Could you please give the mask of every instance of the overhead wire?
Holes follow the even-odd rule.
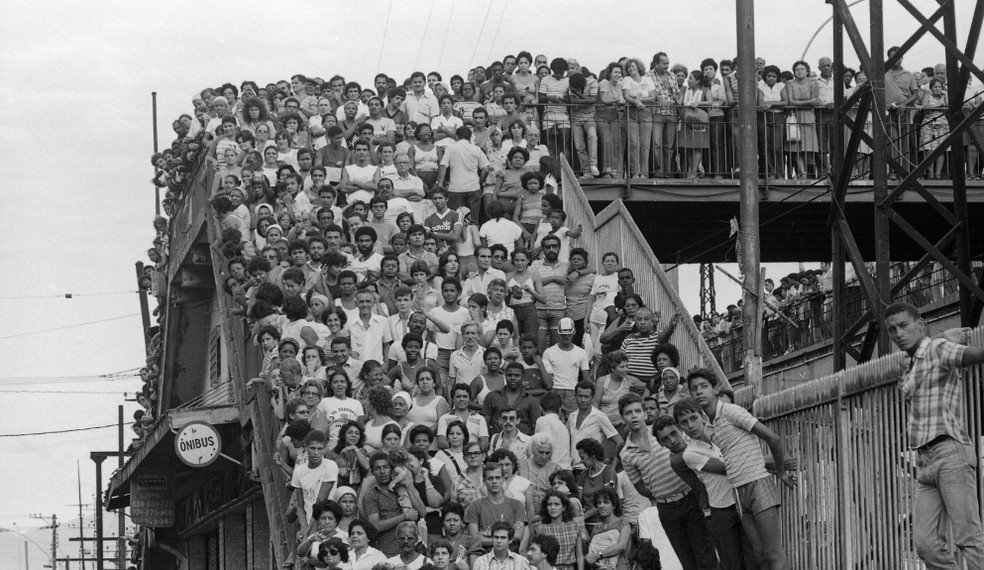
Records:
[[[387,35],[388,35],[388,29],[392,10],[393,0],[390,0],[388,5],[384,27],[384,32],[382,38],[377,65],[377,73],[381,68],[382,60],[385,48]]]
[[[133,314],[124,315],[69,325],[47,329],[14,334],[12,335],[0,336],[0,340],[3,340],[52,332],[101,323],[119,320],[136,316],[140,316],[140,313],[131,313]]]
[[[108,292],[88,293],[67,293],[57,294],[9,296],[0,296],[0,300],[14,300],[37,299],[72,299],[80,297],[95,297],[121,295],[137,294],[140,291],[132,290],[127,291]]]
[[[502,23],[505,15],[508,9],[509,0],[505,0],[502,12],[500,14],[499,20],[496,26],[492,41],[490,45],[488,53],[486,57],[486,61],[491,61],[497,39],[500,29]]]
[[[78,428],[70,428],[66,429],[37,432],[30,432],[7,434],[0,434],[0,438],[6,438],[53,435],[68,433],[72,433],[102,429],[113,427],[118,427],[119,423],[114,423],[96,426],[90,426]],[[124,425],[131,425],[135,422],[124,423]]]
[[[476,38],[475,47],[469,63],[470,67],[474,65],[481,39],[487,24],[488,18],[490,14],[493,2],[493,0],[489,0],[487,9],[482,24],[480,31]]]
[[[417,70],[418,66],[424,43],[427,37],[427,34],[433,11],[436,0],[432,0],[428,11],[428,15],[420,41],[417,54],[414,63],[413,70]]]
[[[445,34],[443,39],[437,67],[439,69],[441,68],[449,31],[451,27],[451,23],[453,16],[455,6],[455,2],[452,0],[451,9],[448,18],[448,22],[445,28]]]

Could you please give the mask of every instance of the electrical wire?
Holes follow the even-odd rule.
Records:
[[[0,337],[0,340],[4,340],[14,338],[33,335],[40,334],[95,324],[139,316],[140,316],[139,312],[131,314],[92,321],[48,329],[15,334]]]
[[[87,395],[91,394],[96,395],[121,394],[122,392],[124,395],[127,391],[97,391],[63,390],[14,390],[0,389],[0,393],[19,393],[42,394],[62,394],[83,395]]]
[[[480,44],[481,38],[484,33],[491,10],[493,2],[493,0],[489,0],[487,10],[485,15],[483,19],[482,25],[479,33],[476,37],[476,42],[475,47],[472,54],[469,65],[473,66],[477,55],[478,48]]]
[[[492,56],[499,32],[502,23],[505,15],[508,9],[509,0],[505,0],[504,6],[499,18],[499,20],[496,26],[492,41],[485,61],[492,61]]]
[[[427,34],[433,11],[436,0],[431,0],[430,8],[429,9],[427,19],[425,25],[418,48],[418,51],[414,63],[413,70],[417,70],[425,39],[427,38]]]
[[[441,68],[443,61],[443,56],[444,54],[449,31],[451,27],[451,23],[453,16],[455,6],[455,2],[452,0],[451,9],[449,13],[448,22],[445,28],[445,34],[442,43],[440,54],[438,61],[437,69]]]
[[[140,291],[129,290],[131,291],[104,292],[96,293],[70,293],[58,294],[36,295],[12,296],[0,296],[0,300],[14,300],[37,299],[72,299],[80,297],[95,297],[136,294]]]
[[[96,426],[91,426],[79,428],[72,428],[68,429],[39,432],[32,432],[8,434],[0,434],[0,438],[7,438],[51,435],[89,431],[114,427],[119,427],[118,423]],[[135,422],[124,423],[124,425],[131,425]]]
[[[380,47],[379,56],[377,63],[377,73],[381,69],[381,65],[386,43],[387,33],[388,35],[388,29],[392,8],[393,0],[390,0],[386,15],[386,18],[384,26],[384,31]]]

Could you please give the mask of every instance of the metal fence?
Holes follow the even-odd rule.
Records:
[[[832,340],[833,327],[833,310],[830,296],[817,292],[779,309],[785,319],[771,313],[763,322],[762,359],[766,361]],[[938,264],[933,263],[920,275],[908,284],[903,291],[894,296],[894,301],[908,302],[918,307],[924,307],[956,301],[959,293],[959,285],[956,279]],[[744,342],[740,325],[724,334],[708,338],[709,347],[727,374],[741,371]],[[858,285],[847,289],[845,302],[848,322],[855,322],[869,306]],[[897,263],[893,265],[893,282],[909,267],[910,263]],[[981,273],[980,262],[975,262],[973,273],[976,279]]]
[[[738,178],[739,161],[738,118],[733,106],[696,112],[684,106],[650,107],[641,110],[598,106],[593,117],[584,118],[584,106],[550,104],[553,109],[565,108],[570,121],[551,126],[532,113],[526,118],[540,127],[539,142],[546,145],[552,156],[564,155],[577,175],[587,175],[594,164],[602,175],[617,178],[632,178],[639,175],[649,178]],[[758,137],[757,146],[759,177],[772,180],[825,178],[829,170],[831,136],[835,133],[832,109],[773,106],[757,110]],[[891,145],[890,155],[906,169],[911,169],[938,146],[948,132],[944,110],[911,107],[894,110],[884,118]],[[857,162],[852,166],[855,179],[870,179],[870,146],[863,142],[859,146]],[[926,178],[950,178],[952,170],[945,155],[926,172]],[[967,162],[967,177],[972,180],[981,178],[982,161]],[[503,125],[504,140],[510,138],[509,125]],[[870,135],[872,126],[870,115],[864,130]],[[850,132],[845,127],[840,134],[846,142]],[[974,128],[984,129],[984,120],[979,120]],[[973,145],[967,136],[964,146]]]
[[[791,490],[781,486],[783,502],[781,510],[783,537],[791,568],[832,569],[908,569],[923,568],[913,549],[912,516],[927,516],[913,511],[915,480],[915,453],[908,449],[906,430],[906,403],[897,383],[905,368],[904,354],[894,353],[865,364],[757,399],[753,405],[754,414],[783,439],[787,456],[798,458],[798,488]],[[964,420],[980,458],[984,423],[984,367],[976,366],[963,370],[965,403]],[[984,328],[973,331],[971,345],[984,345]],[[978,466],[977,501],[984,502]],[[739,402],[747,404],[747,389],[739,393]]]

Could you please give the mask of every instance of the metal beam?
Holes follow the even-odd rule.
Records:
[[[832,0],[834,5],[834,9],[839,15],[844,25],[844,29],[847,33],[850,40],[860,61],[861,67],[870,73],[871,65],[871,58],[869,54],[863,38],[851,13],[849,8],[844,0]]]
[[[871,65],[869,78],[872,88],[872,96],[876,112],[872,113],[873,121],[874,144],[872,148],[871,165],[874,183],[873,187],[875,203],[880,203],[887,193],[887,174],[889,141],[884,122],[885,116],[884,112],[886,71],[885,62],[885,51],[883,33],[883,0],[869,0]],[[889,295],[890,287],[890,224],[880,208],[873,208],[874,212],[873,224],[875,239],[875,256],[878,305],[872,302],[871,306],[875,320],[880,320],[884,307],[884,298]],[[887,354],[890,348],[889,338],[885,330],[879,329],[878,349],[880,354]],[[869,327],[869,333],[876,332]],[[862,350],[862,358],[867,353]],[[874,301],[873,296],[868,299]]]
[[[927,31],[935,37],[944,48],[949,56],[950,54],[957,59],[963,64],[963,68],[983,82],[984,82],[984,71],[977,67],[969,56],[960,50],[955,41],[940,31],[914,6],[907,0],[897,0],[914,18],[918,20]],[[952,9],[953,0],[947,2],[950,11]],[[955,29],[953,32],[955,38]]]
[[[966,274],[962,271],[945,255],[917,231],[903,218],[891,208],[885,208],[884,210],[887,217],[898,226],[921,247],[936,259],[955,278],[975,296],[984,301],[984,290],[980,287]]]

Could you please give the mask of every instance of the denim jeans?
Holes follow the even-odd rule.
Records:
[[[735,505],[727,508],[711,508],[710,525],[717,539],[722,570],[755,570],[759,568],[751,539],[747,536]]]
[[[673,503],[656,503],[660,521],[669,540],[684,570],[715,570],[719,567],[714,548],[706,526],[703,512],[694,493],[689,493],[686,497]]]
[[[592,119],[584,120],[573,119],[572,123],[573,127],[572,131],[574,144],[578,160],[578,168],[582,173],[587,173],[592,166],[598,167],[598,155],[597,151],[598,143],[598,135],[596,122]]]
[[[953,542],[960,550],[968,568],[984,568],[984,533],[981,522],[979,505],[976,499],[977,488],[976,453],[974,446],[947,438],[919,449],[916,461],[917,469],[916,495],[913,509],[914,517],[914,540],[917,553],[925,564],[928,570],[958,570],[953,551],[947,541],[947,531],[952,532]]]

